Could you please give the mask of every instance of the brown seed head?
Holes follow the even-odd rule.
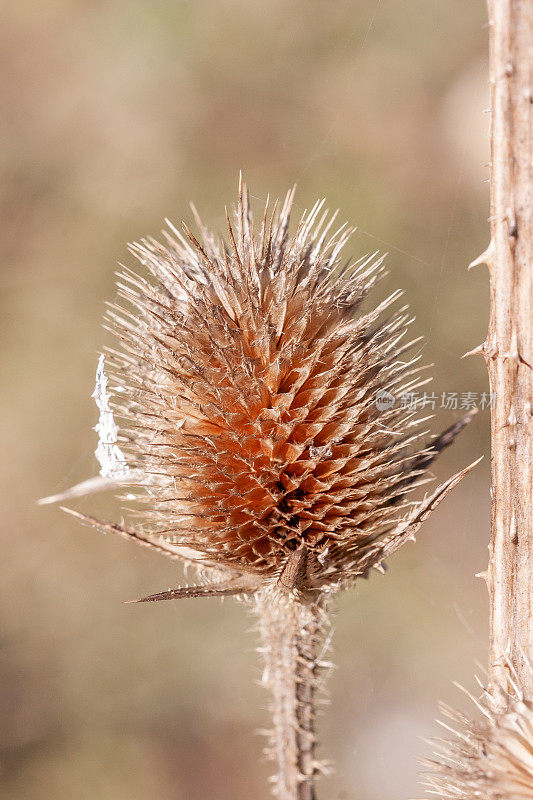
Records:
[[[126,269],[120,274],[119,292],[128,309],[112,306],[108,319],[123,348],[112,355],[111,372],[121,391],[115,391],[115,410],[121,419],[121,446],[138,496],[146,505],[143,532],[121,530],[122,535],[154,542],[169,553],[201,557],[203,565],[229,570],[230,583],[219,586],[224,593],[251,592],[272,581],[299,592],[333,589],[377,566],[406,540],[462,474],[450,480],[421,505],[409,503],[406,495],[420,482],[431,462],[465,424],[466,418],[427,444],[421,444],[419,415],[397,399],[422,384],[417,359],[405,355],[415,343],[406,340],[410,320],[405,307],[389,312],[398,292],[367,313],[362,313],[361,304],[382,273],[382,258],[370,255],[354,263],[341,261],[341,251],[352,231],[344,226],[333,232],[334,218],[318,203],[301,220],[292,239],[288,232],[293,192],[270,214],[267,203],[258,231],[254,226],[246,189],[241,187],[234,225],[228,220],[228,242],[217,240],[196,216],[199,239],[186,228],[183,236],[171,226],[164,245],[150,238],[130,248],[151,275],[150,281]],[[171,596],[184,596],[185,590],[176,590]],[[149,599],[169,597],[167,592]]]

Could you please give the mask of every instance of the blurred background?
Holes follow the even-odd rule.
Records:
[[[387,250],[390,274],[376,295],[403,286],[425,340],[424,359],[433,363],[435,394],[488,391],[484,362],[460,356],[483,340],[487,323],[488,281],[483,267],[467,274],[466,265],[488,244],[487,35],[483,0],[336,0],[217,0],[115,0],[21,0],[3,5],[0,33],[2,143],[0,154],[2,281],[1,505],[2,575],[0,590],[0,738],[2,791],[9,800],[147,800],[266,800],[269,765],[258,762],[263,742],[253,731],[268,724],[252,621],[244,606],[210,599],[136,607],[122,602],[179,583],[174,564],[81,526],[52,506],[38,508],[35,501],[96,473],[93,392],[97,355],[106,338],[100,325],[105,301],[115,298],[114,273],[118,260],[131,264],[125,242],[160,231],[164,217],[189,220],[191,198],[213,229],[224,229],[224,205],[233,203],[241,167],[258,203],[298,182],[297,213],[322,195],[359,229],[350,246],[353,255]],[[452,680],[472,686],[476,660],[486,661],[487,589],[474,575],[486,568],[488,532],[489,411],[483,410],[434,470],[441,480],[484,453],[485,459],[427,523],[419,541],[394,557],[384,578],[377,574],[340,598],[334,640],[335,671],[330,680],[331,705],[321,724],[321,755],[336,761],[336,774],[322,783],[320,796],[340,800],[393,800],[425,796],[417,781],[417,756],[431,751],[419,738],[436,735],[437,699],[466,707]],[[96,496],[77,503],[77,508],[113,520],[121,516],[114,499]],[[458,418],[462,411],[436,408],[434,432]]]

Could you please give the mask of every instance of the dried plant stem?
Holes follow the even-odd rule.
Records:
[[[532,124],[533,0],[488,0],[490,32],[490,72],[492,116],[491,129],[491,241],[488,249],[475,263],[487,263],[490,271],[491,307],[487,340],[480,349],[487,361],[491,390],[496,398],[491,425],[492,447],[492,508],[490,558],[487,578],[490,598],[490,679],[493,687],[505,683],[504,654],[514,666],[524,694],[533,699],[533,678],[527,659],[533,660],[533,421],[532,415],[533,313],[533,204],[532,191],[533,157]]]
[[[274,794],[281,800],[315,800],[315,778],[319,770],[315,755],[315,698],[319,665],[317,661],[317,646],[324,624],[325,612],[318,604],[301,602],[289,593],[276,590],[260,596],[257,607],[260,617],[261,632],[266,665],[264,680],[271,692],[273,728],[270,732],[271,745],[269,753],[276,765]]]

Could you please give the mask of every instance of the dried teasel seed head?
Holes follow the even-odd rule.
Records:
[[[511,665],[508,665],[508,687],[495,687],[492,692],[484,688],[480,700],[467,693],[479,710],[481,718],[476,720],[445,706],[440,707],[451,723],[442,725],[452,736],[446,740],[435,740],[436,758],[424,762],[428,770],[423,777],[425,785],[431,789],[432,796],[447,800],[533,800],[533,703],[524,696]]]
[[[409,493],[424,480],[429,466],[468,421],[469,415],[437,437],[423,444],[420,414],[398,400],[403,393],[415,391],[424,381],[416,358],[407,355],[415,343],[407,338],[410,319],[406,307],[390,310],[401,293],[397,292],[370,311],[362,312],[361,303],[383,273],[383,258],[374,253],[355,262],[342,261],[341,252],[352,231],[345,225],[334,231],[334,219],[319,202],[303,215],[292,238],[288,231],[293,192],[270,212],[267,203],[259,226],[255,228],[245,187],[240,187],[234,225],[228,221],[227,241],[217,239],[196,216],[198,238],[185,227],[183,234],[170,225],[164,243],[148,238],[130,248],[151,279],[124,268],[117,285],[123,305],[110,307],[107,320],[122,347],[108,355],[114,408],[109,405],[103,363],[96,395],[101,411],[101,429],[115,431],[113,411],[120,422],[120,436],[103,450],[103,483],[118,479],[145,507],[140,528],[133,530],[78,515],[92,524],[204,567],[218,581],[214,586],[182,588],[145,598],[153,600],[204,594],[247,594],[274,584],[304,596],[337,589],[376,567],[414,534],[423,520],[467,471],[453,477],[422,502],[412,503]]]

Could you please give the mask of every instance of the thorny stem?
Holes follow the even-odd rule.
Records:
[[[269,754],[276,764],[276,772],[273,778],[275,796],[280,800],[316,800],[315,779],[320,769],[315,757],[315,705],[319,664],[317,660],[317,646],[326,622],[325,612],[321,604],[301,602],[290,593],[277,589],[260,594],[257,603],[266,666],[263,681],[270,688],[273,725]]]
[[[533,373],[533,203],[532,192],[533,172],[532,95],[533,0],[488,0],[490,34],[491,134],[491,242],[488,249],[475,263],[486,263],[490,270],[491,312],[487,339],[479,349],[486,358],[492,392],[496,397],[491,423],[492,453],[492,510],[490,556],[487,578],[490,600],[490,677],[493,687],[505,681],[505,658],[513,664],[524,694],[533,700],[533,676],[527,659],[533,660]]]

